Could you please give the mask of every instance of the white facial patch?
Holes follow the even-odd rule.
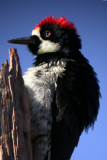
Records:
[[[47,52],[50,53],[48,52],[52,53],[50,52],[55,52],[59,51],[61,47],[59,43],[55,43],[50,41],[51,40],[43,40],[40,35],[40,27],[37,28],[32,31],[32,35],[34,35],[38,36],[41,41],[41,43],[38,50],[38,54],[42,54]]]
[[[40,54],[48,52],[55,52],[59,50],[60,49],[60,45],[57,43],[52,42],[48,40],[43,40],[41,44],[40,45],[38,52]]]

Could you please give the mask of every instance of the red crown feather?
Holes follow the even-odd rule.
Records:
[[[65,28],[72,29],[76,32],[76,29],[73,23],[68,20],[68,19],[64,17],[60,17],[59,19],[59,17],[57,18],[54,16],[50,15],[49,17],[46,17],[38,24],[36,26],[33,30],[37,28],[38,27],[42,27],[44,24],[49,23],[47,24],[52,24],[61,26]]]

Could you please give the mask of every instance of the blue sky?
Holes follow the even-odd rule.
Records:
[[[27,69],[32,66],[33,61],[34,57],[30,54],[26,46],[17,45],[13,44],[7,44],[7,40],[15,38],[27,36],[31,35],[31,32],[37,23],[41,21],[45,16],[49,16],[51,14],[57,16],[64,16],[74,23],[82,40],[82,48],[81,52],[89,59],[90,63],[94,68],[98,75],[98,80],[99,78],[100,83],[102,98],[100,101],[100,108],[98,117],[94,127],[94,129],[89,129],[89,133],[88,131],[87,135],[84,131],[80,139],[78,147],[75,150],[71,159],[74,160],[106,160],[107,158],[107,99],[107,42],[107,0],[103,1],[104,0],[65,0],[67,1],[59,0],[53,0],[55,1],[49,0],[40,1],[32,0],[0,0],[0,65],[5,59],[9,59],[8,53],[8,49],[13,47],[17,48],[18,53],[20,60],[21,65],[23,74]]]

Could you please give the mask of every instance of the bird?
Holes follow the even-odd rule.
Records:
[[[32,31],[32,35],[28,37],[17,38],[8,41],[9,43],[13,43],[18,44],[27,45],[30,52],[36,57],[34,60],[33,67],[29,68],[25,73],[23,77],[25,85],[28,91],[30,99],[31,131],[31,138],[33,154],[33,159],[36,160],[70,160],[70,159],[75,148],[78,145],[80,137],[83,131],[88,131],[89,128],[94,126],[95,121],[96,121],[99,109],[100,89],[98,78],[96,73],[86,57],[81,53],[82,46],[80,37],[74,24],[74,23],[65,17],[56,17],[52,15],[46,17],[39,22]]]

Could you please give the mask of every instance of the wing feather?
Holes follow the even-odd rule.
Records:
[[[93,125],[96,119],[99,107],[99,95],[100,97],[98,81],[96,77],[96,74],[93,69],[89,64],[87,60],[83,57],[79,60],[74,61],[68,61],[67,64],[66,69],[63,75],[63,77],[58,78],[56,95],[55,99],[55,103],[57,111],[55,117],[55,124],[53,128],[52,149],[52,160],[60,160],[58,159],[65,160],[69,160],[72,153],[75,147],[78,143],[79,138],[84,128],[88,129],[89,126]]]

